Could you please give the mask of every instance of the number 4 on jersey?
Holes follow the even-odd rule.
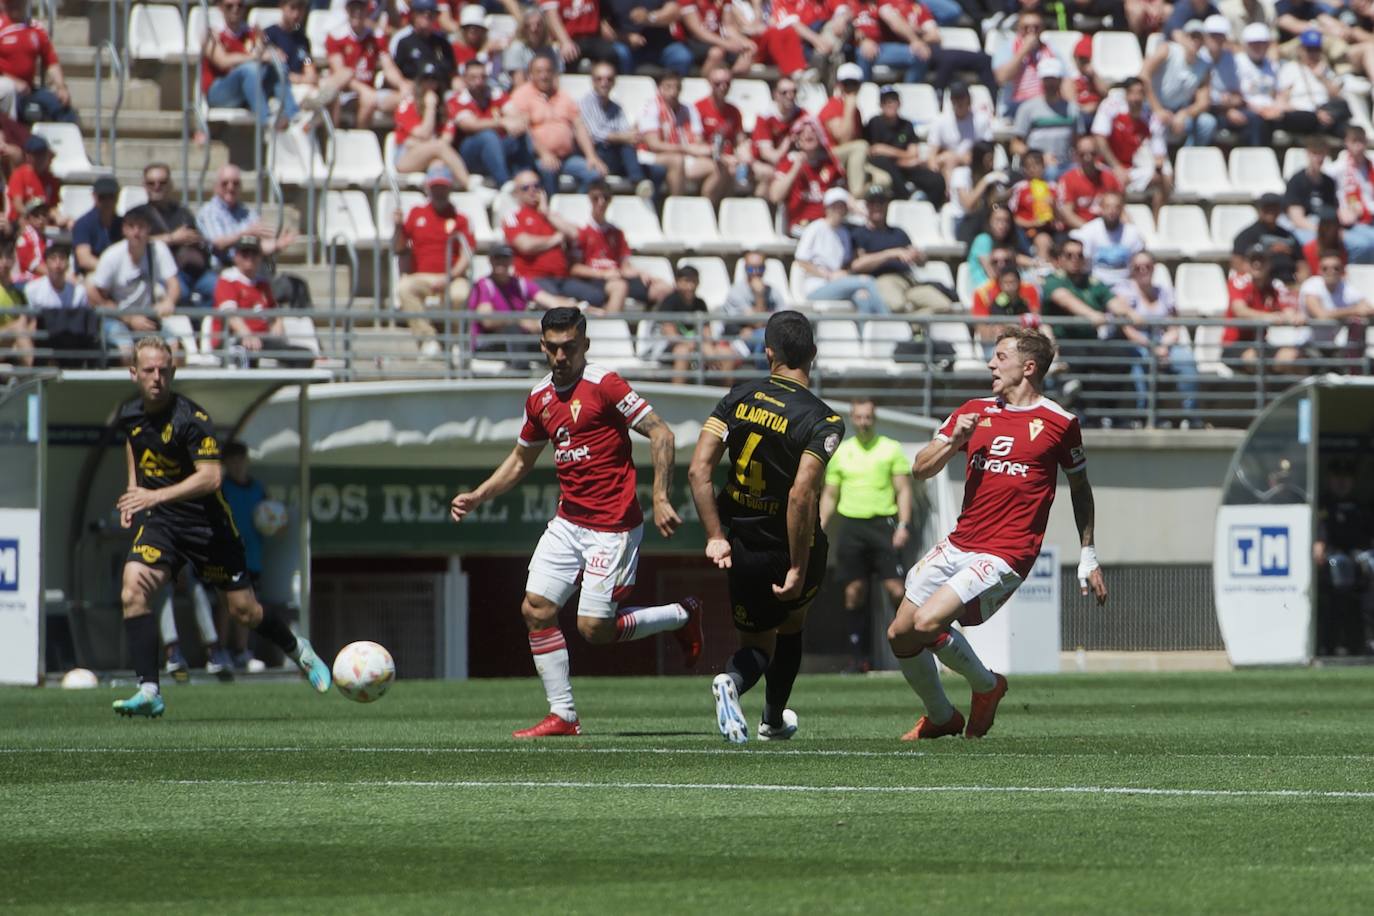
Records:
[[[751,459],[756,448],[762,439],[762,434],[750,432],[735,464],[735,476],[739,485],[748,489],[750,495],[756,498],[761,497],[765,490],[762,463]]]

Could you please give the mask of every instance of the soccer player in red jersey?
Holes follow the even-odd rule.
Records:
[[[559,506],[531,558],[522,613],[528,628],[530,647],[549,702],[550,714],[535,726],[512,733],[517,739],[581,734],[573,699],[566,642],[557,622],[558,612],[582,579],[577,630],[590,642],[600,644],[638,639],[673,630],[689,667],[697,662],[702,649],[701,604],[695,597],[656,607],[616,608],[634,586],[643,524],[629,434],[631,428],[650,439],[654,466],[653,521],[661,536],[670,537],[681,523],[670,497],[675,445],[672,431],[617,373],[587,362],[586,319],[574,308],[553,308],[541,319],[541,347],[552,371],[534,387],[525,404],[523,427],[514,450],[486,481],[472,491],[458,494],[451,502],[451,515],[457,523],[483,502],[507,492],[530,472],[548,440],[552,440],[560,493]]]
[[[927,710],[903,740],[927,739],[962,733],[967,737],[982,737],[991,728],[998,704],[1007,691],[1006,678],[987,669],[954,623],[972,627],[990,618],[1015,592],[1038,558],[1054,496],[1058,468],[1065,469],[1082,546],[1078,574],[1083,595],[1090,589],[1100,605],[1108,594],[1094,548],[1094,499],[1087,475],[1078,418],[1043,396],[1044,378],[1054,358],[1054,346],[1038,329],[1014,328],[1001,333],[990,361],[993,397],[972,399],[954,411],[912,464],[917,479],[932,479],[961,451],[968,453],[963,506],[954,531],[933,547],[906,578],[906,594],[888,631],[889,642],[907,680]],[[973,692],[968,722],[947,698],[939,677],[936,658],[969,681]]]

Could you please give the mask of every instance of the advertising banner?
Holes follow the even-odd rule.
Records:
[[[986,665],[994,671],[1005,673],[1057,673],[1060,669],[1061,630],[1060,577],[1057,548],[1046,547],[1041,552],[1032,571],[1013,596],[991,619],[977,626],[962,628],[965,636]]]
[[[1232,665],[1307,664],[1312,658],[1311,533],[1311,508],[1306,505],[1257,505],[1223,506],[1217,513],[1213,574],[1215,603],[1220,628]]]
[[[40,512],[35,509],[0,509],[0,684],[36,685],[40,678],[40,616],[42,612],[40,582]]]

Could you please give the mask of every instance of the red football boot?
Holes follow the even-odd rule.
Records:
[[[1001,674],[995,674],[996,683],[992,689],[984,693],[973,692],[968,724],[965,734],[965,738],[981,738],[989,731],[993,724],[996,711],[1000,701],[1009,689],[1007,679]]]
[[[702,653],[704,641],[702,625],[702,602],[697,597],[688,597],[679,602],[686,611],[688,618],[685,624],[673,632],[682,651],[685,667],[694,667]]]
[[[576,720],[569,722],[555,714],[551,713],[533,727],[514,731],[511,736],[518,739],[565,736],[576,736],[581,734],[580,721]]]
[[[911,730],[901,737],[903,741],[912,741],[937,738],[946,736],[959,735],[965,729],[965,718],[956,708],[950,719],[942,724],[935,724],[926,716],[922,716]]]

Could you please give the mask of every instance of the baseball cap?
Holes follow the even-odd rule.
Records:
[[[883,88],[879,93],[880,102],[890,98],[900,99],[900,94],[894,86],[888,85]]]
[[[484,8],[480,5],[476,4],[472,4],[464,7],[461,13],[459,23],[461,27],[475,26],[479,27],[486,28],[486,16]]]
[[[1261,195],[1258,200],[1258,205],[1260,209],[1274,208],[1279,210],[1283,205],[1283,199],[1281,195],[1272,192],[1268,192]]]
[[[33,134],[25,141],[24,148],[25,152],[37,154],[50,151],[50,147],[46,139],[42,136],[37,134]]]
[[[1242,42],[1247,44],[1254,43],[1269,43],[1272,39],[1272,33],[1269,27],[1263,23],[1254,22],[1246,25],[1242,32]]]
[[[24,216],[47,208],[48,205],[46,199],[42,197],[32,197],[23,203],[22,211]]]
[[[454,185],[454,177],[451,171],[445,166],[441,164],[436,164],[429,167],[426,173],[425,186],[429,187],[438,185],[442,185],[450,187]]]
[[[120,188],[117,180],[111,176],[101,176],[94,181],[93,188],[93,194],[96,196],[116,196],[119,192]]]
[[[1062,79],[1065,74],[1065,69],[1062,63],[1055,58],[1051,57],[1047,57],[1036,64],[1037,73],[1042,80],[1049,79]]]
[[[851,62],[846,62],[837,68],[835,77],[837,82],[847,82],[851,81],[858,82],[863,82],[863,70],[858,64]]]
[[[1300,37],[1300,43],[1305,48],[1322,48],[1322,36],[1320,32],[1314,29],[1310,29],[1303,32]]]
[[[947,95],[951,98],[969,98],[970,94],[969,89],[967,84],[961,81],[956,80],[949,83],[947,87]]]
[[[235,243],[233,247],[238,252],[261,252],[262,248],[261,241],[257,236],[251,235],[243,235]]]
[[[1203,21],[1195,18],[1187,21],[1182,30],[1187,34],[1203,33],[1205,29]]]
[[[514,254],[513,249],[507,244],[497,244],[490,251],[489,258],[494,259],[500,258],[507,259],[512,259]]]
[[[1091,35],[1084,35],[1075,46],[1073,55],[1076,60],[1090,60],[1092,56],[1093,43]]]
[[[840,203],[847,205],[850,203],[850,196],[847,190],[841,187],[832,187],[825,192],[823,198],[823,205],[827,208],[835,204]]]
[[[1214,14],[1207,17],[1203,23],[1203,30],[1208,34],[1217,35],[1221,35],[1229,38],[1231,34],[1231,28],[1229,20],[1225,16],[1218,14]]]
[[[886,202],[892,199],[891,193],[885,186],[875,184],[869,186],[865,194],[865,199],[869,201],[880,202]]]

